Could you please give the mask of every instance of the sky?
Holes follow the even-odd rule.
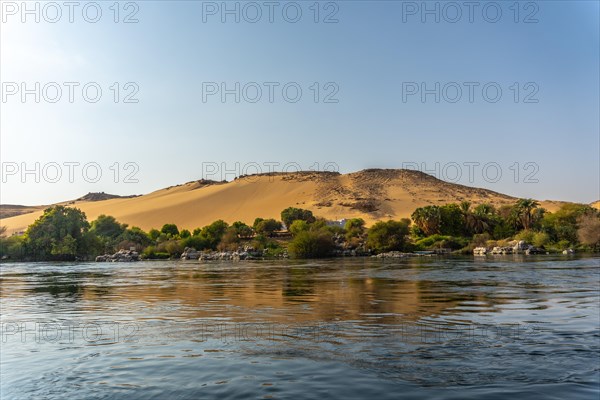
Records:
[[[444,180],[517,196],[591,203],[600,198],[599,1],[449,2],[366,1],[226,2],[181,1],[85,2],[11,2],[0,0],[0,155],[2,167],[1,204],[41,205],[77,198],[90,191],[124,195],[140,194],[197,179],[232,180],[236,175],[270,171],[335,170],[344,173],[370,168],[406,168],[422,170]]]

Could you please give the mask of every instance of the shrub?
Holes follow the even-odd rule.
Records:
[[[0,237],[0,257],[6,257],[10,259],[14,259],[18,260],[23,259],[25,255],[24,238],[23,236],[11,236],[9,237]]]
[[[222,237],[217,247],[218,250],[223,251],[228,251],[228,250],[232,251],[237,249],[239,243],[239,239],[238,234],[236,228],[232,226],[228,228]]]
[[[465,248],[469,245],[468,239],[461,237],[455,237],[446,235],[442,235],[436,234],[419,240],[415,244],[420,248],[430,250],[442,248],[448,248],[454,250]],[[483,233],[478,240],[482,242],[482,246],[483,245],[485,237]]]
[[[317,258],[330,256],[334,246],[331,234],[324,230],[319,231],[300,231],[289,244],[288,249],[290,256],[294,258]]]
[[[600,218],[597,212],[594,211],[590,212],[586,212],[578,218],[579,229],[578,227],[577,235],[579,240],[582,244],[595,248],[600,247]]]
[[[487,233],[483,233],[481,234],[475,234],[473,237],[471,242],[474,247],[485,247],[490,239],[490,235]]]
[[[550,241],[550,235],[544,232],[537,232],[533,234],[532,240],[532,244],[537,247],[545,247]]]
[[[376,252],[383,252],[396,250],[398,251],[403,250],[406,244],[406,237],[409,232],[409,224],[405,221],[393,221],[392,220],[385,222],[378,222],[371,227],[368,231],[366,244],[368,248],[372,249]]]
[[[294,236],[295,236],[301,232],[308,231],[309,229],[309,225],[306,221],[302,220],[294,220],[288,229],[292,234]]]
[[[169,253],[165,252],[160,252],[156,251],[156,247],[154,246],[148,246],[147,248],[142,251],[141,257],[144,259],[168,259],[171,257]]]
[[[164,247],[167,253],[168,252],[171,256],[180,257],[184,249],[180,240],[170,240],[164,244]]]
[[[116,250],[120,250],[123,249],[128,250],[133,247],[138,252],[143,250],[144,248],[143,246],[139,244],[129,240],[123,240],[116,244]]]
[[[528,243],[533,243],[535,233],[533,231],[529,230],[524,230],[515,235],[515,240],[522,240]]]
[[[197,250],[204,250],[209,248],[210,247],[206,240],[199,235],[195,235],[190,237],[189,237],[182,240],[182,245],[184,248],[187,247],[193,248]]]

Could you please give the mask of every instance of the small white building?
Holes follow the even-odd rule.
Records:
[[[345,225],[347,221],[347,219],[341,219],[339,220],[327,221],[326,224],[328,226],[334,226],[344,228]]]

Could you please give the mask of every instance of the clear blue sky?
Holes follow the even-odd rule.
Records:
[[[92,190],[123,194],[142,193],[203,177],[203,162],[225,163],[230,170],[254,161],[267,170],[263,163],[295,163],[304,169],[334,162],[342,173],[371,167],[398,168],[413,162],[431,171],[440,162],[439,177],[522,197],[590,202],[599,199],[599,3],[595,1],[557,1],[519,2],[518,16],[513,2],[475,2],[471,23],[468,9],[459,1],[461,16],[444,2],[426,2],[429,9],[440,8],[438,24],[433,14],[422,14],[422,2],[360,1],[321,2],[316,24],[314,2],[298,1],[303,16],[293,24],[297,6],[276,1],[272,23],[265,2],[239,2],[240,22],[236,24],[234,15],[221,15],[222,2],[178,1],[139,1],[126,9],[122,1],[117,24],[111,1],[101,3],[102,16],[96,24],[84,20],[81,6],[75,9],[71,24],[66,6],[55,24],[56,12],[40,3],[40,22],[3,1],[0,47],[3,98],[0,104],[1,152],[3,167],[2,204],[43,204],[75,198]],[[262,97],[255,104],[248,101],[257,94],[252,84],[237,104],[233,96],[207,95],[207,82],[224,83],[230,88],[256,81],[262,88]],[[103,91],[98,103],[88,103],[82,96],[82,85],[95,81]],[[282,86],[295,81],[303,91],[297,103],[284,100]],[[435,95],[408,94],[423,83],[431,90],[440,82],[440,103],[435,103]],[[40,102],[36,104],[33,93],[21,99],[21,82],[31,89],[40,81]],[[82,176],[83,164],[98,163],[103,176],[95,183],[93,167],[85,180]],[[124,182],[126,162],[140,166],[134,177],[139,183]],[[21,175],[23,165],[32,170],[39,161],[41,178],[35,183],[35,174]],[[62,97],[54,104],[55,88],[47,83],[56,82],[62,86]],[[73,103],[69,102],[66,82],[75,82]],[[136,103],[122,103],[137,84]],[[272,103],[265,82],[277,82]],[[114,104],[112,83],[119,82],[119,102]],[[336,89],[337,103],[325,103],[323,99]],[[71,183],[67,162],[78,162]],[[256,17],[255,3],[263,13],[256,24],[246,21]],[[133,12],[138,23],[122,23],[123,18]],[[465,82],[475,82],[472,103]],[[319,101],[314,103],[314,82],[319,82]],[[497,86],[502,90],[502,98],[492,103]],[[470,183],[466,163],[472,163],[474,175]],[[456,86],[462,87],[462,97],[455,103]],[[115,184],[114,163],[117,162],[121,171]],[[88,8],[86,17],[93,21],[96,10]],[[61,167],[62,177],[56,181],[56,163]],[[456,178],[456,164],[461,166],[462,177]],[[491,165],[485,180],[481,168]],[[503,177],[494,180],[498,165]],[[323,23],[325,18],[337,19],[338,23]],[[503,14],[496,18],[496,3]],[[515,162],[520,170],[515,183]],[[481,92],[487,83],[487,99]],[[237,2],[226,2],[233,9]]]

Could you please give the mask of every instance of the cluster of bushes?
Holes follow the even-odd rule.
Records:
[[[331,256],[338,245],[353,249],[361,247],[365,250],[374,252],[428,250],[439,248],[468,251],[479,246],[506,245],[510,239],[523,240],[538,247],[554,250],[569,248],[600,251],[600,214],[595,208],[580,204],[565,204],[554,213],[547,212],[535,201],[521,198],[513,205],[496,208],[488,204],[482,204],[472,208],[470,203],[422,207],[415,210],[410,220],[379,222],[367,229],[364,220],[357,218],[348,220],[344,227],[328,225],[326,220],[315,217],[311,211],[292,207],[287,208],[281,212],[281,220],[256,218],[252,227],[239,220],[230,225],[221,219],[194,231],[179,228],[174,224],[165,224],[160,230],[152,229],[148,232],[118,222],[114,217],[102,215],[89,224],[84,213],[77,209],[61,206],[49,207],[40,218],[30,225],[24,235],[6,237],[4,229],[0,231],[0,257],[13,259],[56,260],[90,259],[99,254],[113,253],[121,249],[135,248],[147,259],[162,259],[179,257],[187,247],[203,250],[235,250],[242,245],[248,245],[258,250],[267,250],[269,254],[277,255],[287,250],[290,256],[297,258],[314,258]],[[278,233],[285,227],[292,239],[282,239]]]
[[[552,213],[540,207],[539,203],[531,199],[518,199],[514,205],[506,205],[496,208],[488,204],[482,204],[472,208],[469,202],[439,206],[427,206],[416,209],[411,218],[415,224],[412,229],[412,235],[418,247],[429,249],[439,247],[470,250],[474,247],[485,246],[506,245],[509,240],[523,240],[538,247],[556,251],[573,248],[590,251],[600,251],[600,213],[589,205],[569,203],[563,204],[557,212]]]

